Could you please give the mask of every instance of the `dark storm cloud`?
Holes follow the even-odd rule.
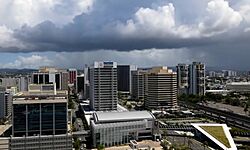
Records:
[[[59,27],[51,21],[46,21],[34,26],[25,25],[14,31],[14,37],[22,42],[27,43],[32,46],[22,51],[85,51],[103,49],[109,49],[121,51],[127,51],[136,49],[140,50],[153,48],[160,49],[204,47],[208,47],[219,42],[224,42],[226,45],[231,43],[226,42],[238,36],[239,34],[243,33],[242,30],[238,32],[231,30],[234,34],[227,37],[223,36],[227,34],[208,36],[203,36],[203,34],[218,32],[227,28],[222,25],[215,28],[204,27],[203,31],[199,31],[202,29],[188,29],[191,35],[187,37],[181,37],[185,34],[185,30],[179,33],[179,31],[173,31],[174,33],[170,30],[177,30],[177,24],[180,25],[184,22],[189,25],[195,19],[190,19],[193,17],[199,18],[198,13],[192,13],[182,5],[183,1],[173,1],[175,8],[175,15],[165,19],[174,19],[178,18],[178,21],[175,20],[174,26],[169,28],[166,27],[167,32],[163,32],[163,36],[157,37],[157,33],[153,33],[159,30],[154,28],[151,35],[149,28],[153,26],[142,25],[136,22],[135,15],[141,8],[149,8],[153,10],[157,10],[157,7],[168,5],[168,1],[156,1],[153,3],[149,0],[144,1],[134,0],[127,1],[101,0],[94,3],[92,10],[88,13],[84,13],[75,17],[72,23]],[[199,1],[192,0],[188,5],[196,4],[194,8],[202,7],[194,12],[198,11],[204,14],[207,1],[197,2]],[[128,24],[127,25],[129,19],[132,19],[135,30],[132,34],[126,35]],[[193,32],[199,32],[198,35],[192,36]],[[116,27],[122,24],[124,28],[118,28]],[[140,30],[141,26],[147,29]],[[167,25],[169,24],[159,24],[159,26]],[[244,36],[240,38],[244,40]],[[155,20],[152,17],[152,22]],[[120,33],[125,31],[125,34]],[[148,10],[145,9],[146,14]],[[168,12],[171,9],[167,9]]]
[[[89,8],[80,13],[75,13],[74,9],[79,8],[78,3],[73,7],[69,8],[70,3],[77,2],[77,0],[73,0],[53,5],[52,12],[44,14],[54,14],[46,21],[42,18],[42,22],[33,18],[37,18],[33,15],[29,23],[29,15],[27,21],[13,28],[8,28],[8,25],[0,27],[0,52],[45,52],[49,51],[58,52],[76,52],[70,56],[70,61],[66,61],[69,54],[62,54],[61,62],[66,62],[68,64],[77,60],[74,64],[79,64],[80,58],[87,59],[89,63],[96,59],[101,60],[105,58],[112,60],[122,60],[123,56],[127,56],[123,62],[127,61],[128,57],[139,61],[134,62],[146,65],[150,62],[157,60],[152,64],[158,64],[166,62],[174,64],[174,60],[183,62],[195,60],[203,61],[212,65],[219,64],[223,66],[242,67],[246,68],[250,66],[241,64],[248,64],[250,53],[250,14],[250,7],[246,0],[237,1],[211,0],[192,0],[188,1],[178,0],[159,0],[155,1],[149,0],[97,0],[93,1],[93,5],[87,5]],[[63,15],[67,16],[69,13],[74,15],[63,23]],[[147,57],[148,62],[142,60]],[[37,57],[31,57],[35,59],[41,59]],[[148,57],[156,57],[159,59],[151,58]],[[45,17],[40,14],[41,18]],[[173,52],[169,52],[170,48]],[[60,14],[57,18],[57,13]]]

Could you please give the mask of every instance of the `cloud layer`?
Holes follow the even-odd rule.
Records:
[[[5,19],[0,19],[0,52],[14,53],[18,52],[22,53],[31,52],[64,52],[62,53],[53,53],[55,60],[49,56],[35,55],[30,55],[27,59],[23,57],[17,57],[16,61],[8,63],[2,66],[16,67],[21,66],[26,67],[37,66],[36,63],[44,59],[39,65],[53,65],[64,64],[64,66],[72,66],[78,63],[88,63],[96,59],[101,60],[110,59],[125,63],[126,58],[131,58],[133,62],[146,65],[145,61],[149,61],[153,64],[170,63],[170,64],[195,60],[200,60],[214,65],[216,63],[231,66],[235,64],[231,61],[232,59],[239,64],[234,67],[241,66],[248,61],[249,51],[250,47],[249,43],[250,35],[250,7],[249,0],[241,0],[237,1],[229,0],[191,0],[187,1],[179,0],[157,0],[153,1],[149,0],[74,0],[14,0],[10,1],[2,1],[0,7],[0,17]]]
[[[237,10],[231,7],[229,2],[224,0],[213,0],[206,2],[205,8],[201,9],[201,15],[196,18],[192,16],[186,16],[190,21],[186,23],[183,18],[178,17],[175,13],[180,14],[182,10],[175,8],[175,4],[167,1],[157,1],[153,3],[149,1],[118,1],[122,3],[119,5],[117,1],[111,0],[106,1],[102,0],[97,1],[91,0],[82,1],[78,0],[62,1],[64,0],[30,0],[26,3],[21,0],[15,0],[11,2],[5,2],[1,7],[0,16],[9,13],[8,20],[1,20],[0,33],[0,38],[5,40],[0,43],[1,51],[68,51],[84,51],[105,49],[122,50],[147,49],[154,48],[186,48],[199,46],[203,44],[209,45],[211,40],[218,37],[222,34],[236,32],[231,36],[239,36],[248,30],[250,22],[249,16],[250,6],[242,4]],[[184,5],[189,2],[183,2]]]

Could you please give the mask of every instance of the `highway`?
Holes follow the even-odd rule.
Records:
[[[204,112],[204,115],[208,116],[208,117],[216,119],[226,123],[230,125],[235,126],[241,128],[250,130],[250,117],[245,115],[242,115],[227,111],[225,111],[210,107],[204,105],[188,103],[180,102],[180,105],[186,107],[198,110]]]

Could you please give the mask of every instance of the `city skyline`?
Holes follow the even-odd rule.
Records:
[[[129,0],[0,0],[0,47],[0,150],[21,150],[25,149],[44,150],[85,150],[89,149],[98,150],[113,149],[126,150],[131,149],[162,150],[200,150],[221,149],[225,150],[250,149],[250,65],[249,61],[250,51],[250,0]]]
[[[65,68],[74,67],[79,68],[96,60],[101,61],[111,60],[123,64],[127,64],[129,57],[130,63],[142,66],[156,66],[161,65],[174,66],[178,63],[189,63],[193,61],[200,61],[205,63],[209,66],[243,70],[249,68],[248,62],[249,50],[249,46],[248,42],[250,30],[250,6],[247,0],[234,1],[232,0],[194,0],[188,1],[158,0],[153,2],[148,0],[140,1],[104,1],[88,0],[84,1],[76,0],[64,1],[56,0],[52,1],[40,0],[23,2],[19,0],[1,2],[0,15],[3,19],[0,22],[0,64],[1,68],[37,68],[42,65],[57,66]],[[69,3],[72,7],[68,8]],[[191,12],[189,8],[193,8]]]

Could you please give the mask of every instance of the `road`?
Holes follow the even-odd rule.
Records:
[[[222,109],[227,110],[228,110],[233,112],[237,114],[244,115],[248,115],[244,112],[244,108],[242,107],[229,105],[221,103],[207,102],[206,106],[214,108],[224,110]]]

